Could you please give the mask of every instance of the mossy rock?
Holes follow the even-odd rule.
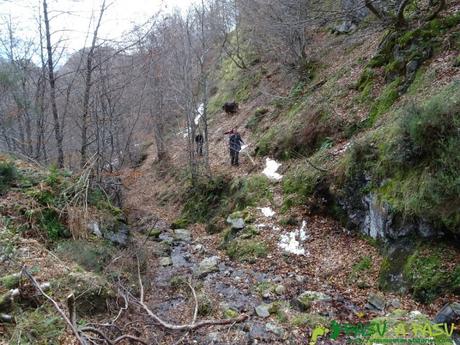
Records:
[[[226,319],[231,319],[236,318],[240,315],[239,314],[236,310],[229,308],[224,311],[223,316]]]
[[[17,273],[13,274],[12,274],[4,276],[1,278],[0,279],[0,285],[5,288],[8,289],[13,289],[18,287],[20,282],[21,275]]]
[[[205,294],[199,294],[197,295],[198,307],[198,315],[201,316],[206,316],[210,315],[213,311],[213,304],[211,299]]]
[[[233,260],[252,262],[255,262],[257,258],[262,257],[266,257],[268,252],[268,246],[263,242],[251,239],[237,239],[232,241],[227,245],[226,250],[226,254]]]
[[[79,315],[83,317],[92,316],[105,313],[107,312],[107,300],[115,298],[116,296],[109,283],[101,277],[95,274],[87,272],[72,272],[66,277],[65,277],[61,283],[72,290],[76,297],[76,308]]]
[[[161,230],[154,228],[155,229],[151,229],[148,233],[148,236],[149,238],[154,240],[158,240],[162,232]]]
[[[300,313],[302,314],[298,314],[291,319],[290,322],[293,326],[300,327],[308,327],[313,328],[316,326],[329,324],[330,322],[327,318],[318,314],[312,313]]]
[[[172,223],[171,224],[171,229],[183,229],[187,227],[190,223],[187,219],[183,218],[178,218]]]

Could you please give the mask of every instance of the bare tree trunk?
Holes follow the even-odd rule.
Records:
[[[54,131],[57,144],[58,156],[58,167],[63,169],[64,165],[63,140],[63,136],[60,127],[59,119],[59,115],[56,102],[56,90],[54,70],[53,57],[51,41],[51,37],[49,21],[48,16],[47,1],[43,0],[43,5],[45,28],[47,45],[48,63],[48,72],[50,88],[50,97],[52,109],[53,118],[54,122]]]
[[[87,161],[87,153],[88,141],[87,134],[89,123],[88,124],[89,114],[89,103],[91,87],[91,82],[93,69],[92,65],[93,61],[95,45],[96,45],[98,31],[101,23],[102,18],[105,8],[105,0],[104,0],[102,4],[99,17],[94,32],[90,49],[87,58],[86,63],[85,86],[83,105],[82,123],[81,144],[81,161],[80,165],[82,169]]]

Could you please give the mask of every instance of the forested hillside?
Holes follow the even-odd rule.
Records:
[[[37,40],[26,39],[10,16],[1,25],[0,76],[0,344],[398,344],[403,343],[460,344],[460,2],[456,0],[396,1],[219,0],[191,1],[187,9],[160,9],[145,23],[134,26],[121,40],[110,40],[100,35],[110,16],[110,3],[98,1],[85,35],[87,46],[69,54],[69,43],[60,37],[54,16],[70,14],[53,12],[53,3],[45,0],[35,9]]]

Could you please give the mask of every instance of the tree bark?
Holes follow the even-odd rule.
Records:
[[[47,2],[46,0],[43,0],[43,6],[45,27],[47,50],[48,73],[50,88],[50,98],[52,110],[54,126],[54,130],[58,153],[57,164],[59,168],[63,168],[64,166],[63,139],[63,135],[61,131],[59,119],[59,115],[56,102],[56,82],[54,72],[53,55],[52,51],[51,38],[50,28],[48,15]]]

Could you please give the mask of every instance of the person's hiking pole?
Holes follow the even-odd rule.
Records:
[[[244,152],[250,160],[253,165],[253,166],[257,166],[256,165],[254,161],[247,151],[246,150],[247,147],[251,145],[249,144],[245,144],[247,145],[243,145],[240,151],[240,152]]]

